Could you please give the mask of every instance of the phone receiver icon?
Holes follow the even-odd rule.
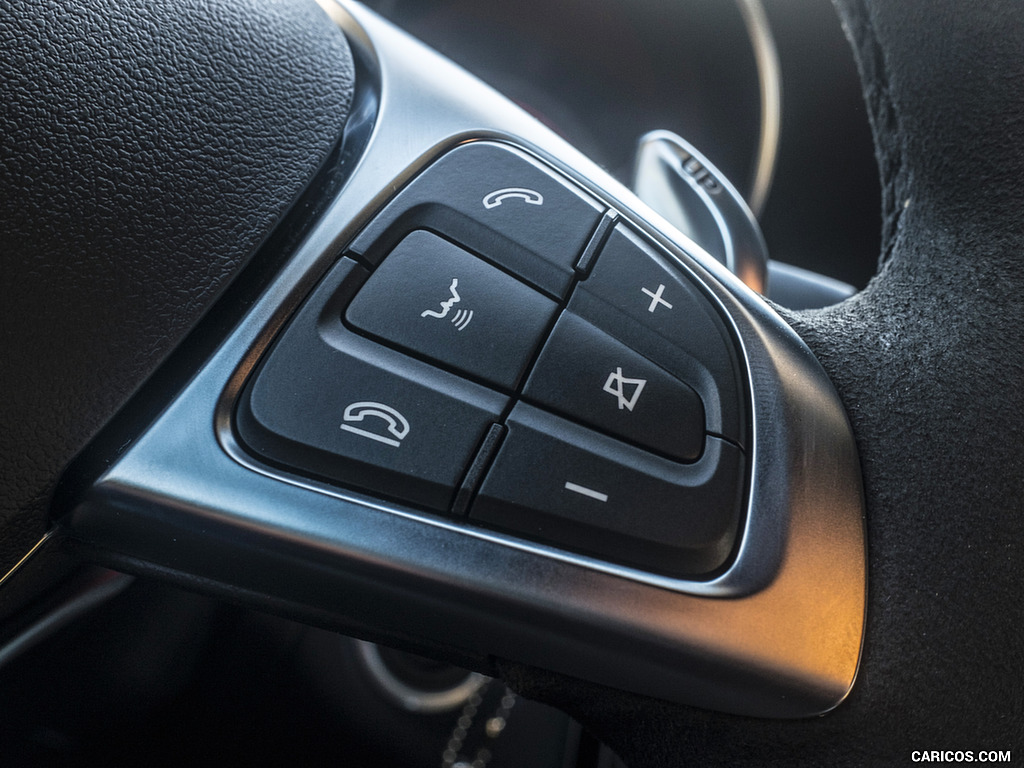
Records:
[[[539,192],[526,188],[512,187],[497,190],[492,192],[483,198],[483,204],[486,209],[492,209],[501,205],[508,199],[519,199],[527,204],[540,206],[543,205],[543,197]]]
[[[349,404],[344,411],[341,429],[397,448],[410,430],[410,424],[403,415],[395,409],[385,404],[369,401],[363,401]],[[362,422],[368,418],[372,420],[367,429],[352,426],[352,422]]]

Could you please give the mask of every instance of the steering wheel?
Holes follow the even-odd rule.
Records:
[[[1024,131],[1020,57],[1024,20],[1012,2],[988,0],[967,10],[951,2],[838,0],[862,75],[883,183],[883,249],[879,273],[864,292],[832,308],[796,313],[769,306],[593,164],[479,83],[358,6],[293,3],[122,3],[107,1],[58,11],[40,2],[7,2],[0,17],[5,263],[0,563],[0,613],[10,638],[60,594],[64,578],[84,561],[155,576],[357,635],[394,643],[504,676],[517,690],[568,710],[633,765],[715,764],[904,762],[931,750],[1012,751],[1022,737],[1024,645],[1018,627],[1024,478],[1016,448],[1022,428],[1020,313]],[[386,277],[415,230],[418,247],[504,280],[495,295],[551,307],[542,334],[559,339],[558,312],[588,321],[619,345],[687,372],[704,405],[701,449],[671,466],[688,490],[713,457],[734,452],[743,469],[724,485],[735,500],[705,541],[696,532],[666,554],[661,520],[642,536],[621,523],[571,520],[546,507],[525,530],[498,504],[476,519],[479,500],[520,492],[493,479],[521,434],[537,435],[601,457],[627,455],[642,466],[668,465],[573,423],[552,437],[532,386],[416,346],[402,376],[422,384],[436,359],[469,374],[443,383],[495,423],[475,438],[443,504],[430,473],[332,461],[261,416],[262,380],[302,365],[301,328],[349,356],[342,377],[415,342],[392,338],[354,303]],[[675,276],[649,285],[640,320],[669,306],[673,286],[687,294],[734,373],[702,378],[698,351],[671,352],[593,289],[615,242]],[[589,215],[573,261],[559,273],[528,233],[487,225],[455,203],[464,185],[504,164],[524,175],[482,198],[484,211],[537,208],[565,196],[559,216]],[[384,453],[410,447],[420,425],[380,397],[348,401],[339,430]],[[641,391],[627,397],[622,366],[604,389],[630,414]],[[442,303],[420,316],[440,323],[461,297],[447,277]],[[565,489],[593,505],[614,493],[566,480]],[[326,380],[303,368],[314,399]],[[561,223],[537,230],[542,241],[562,236]],[[395,301],[416,288],[396,276]],[[594,526],[615,532],[619,544],[591,535]],[[457,333],[473,322],[456,309]]]

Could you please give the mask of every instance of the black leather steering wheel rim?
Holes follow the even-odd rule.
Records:
[[[0,10],[0,97],[3,101],[0,228],[4,233],[3,364],[0,411],[0,579],[43,538],[49,526],[50,506],[59,474],[181,342],[273,232],[338,145],[352,98],[354,65],[345,38],[314,3],[277,4],[258,0],[249,3],[109,2],[56,6],[43,2],[5,2]]]

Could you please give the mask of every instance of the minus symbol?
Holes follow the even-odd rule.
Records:
[[[602,502],[607,502],[608,498],[608,495],[571,482],[566,482],[564,486],[566,490],[572,491],[587,497],[595,499]]]

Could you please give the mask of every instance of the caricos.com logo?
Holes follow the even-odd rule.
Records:
[[[939,763],[943,762],[968,763],[976,762],[1007,763],[1011,762],[1011,751],[997,751],[993,750],[974,752],[976,751],[952,750],[921,750],[911,752],[911,761],[916,762],[924,762]]]

